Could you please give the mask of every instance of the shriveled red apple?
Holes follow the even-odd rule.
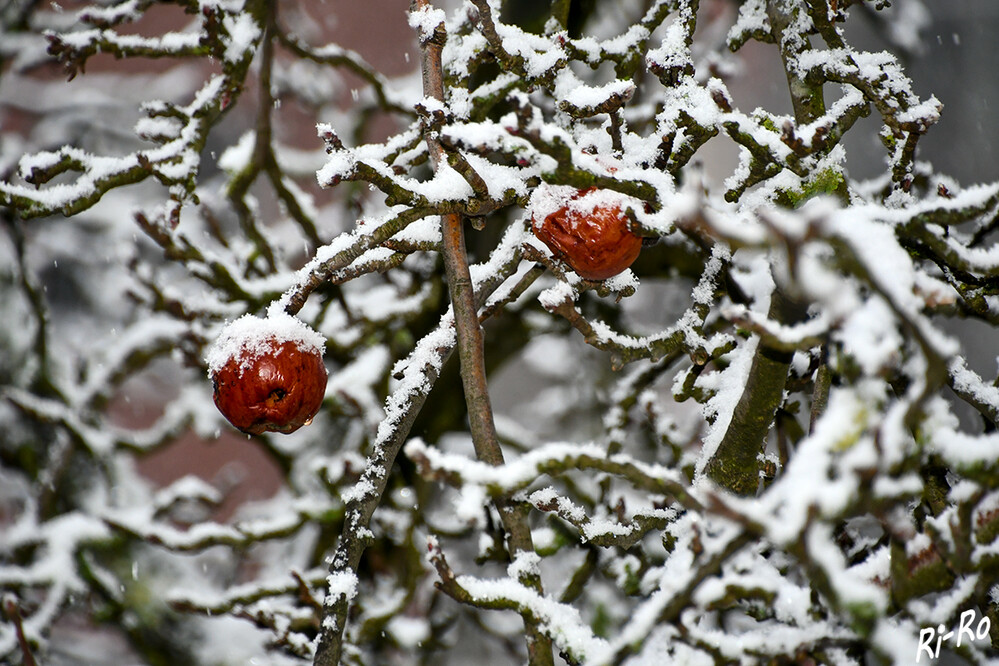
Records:
[[[322,359],[323,338],[296,319],[287,315],[273,315],[263,319],[246,315],[225,328],[208,355],[209,373],[213,383],[215,405],[230,423],[238,429],[249,434],[259,434],[266,431],[290,433],[311,422],[321,405],[325,392],[327,372]]]
[[[630,230],[628,218],[622,206],[624,195],[596,188],[581,190],[556,186],[541,186],[547,189],[532,198],[532,231],[552,252],[554,256],[568,264],[581,277],[592,280],[603,280],[622,272],[630,266],[639,255],[643,240]]]

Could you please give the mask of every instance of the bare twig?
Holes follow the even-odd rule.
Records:
[[[23,623],[16,597],[12,595],[7,595],[4,599],[3,603],[5,616],[14,626],[17,639],[22,655],[22,662],[23,666],[36,666],[36,661],[33,655],[23,627]]]

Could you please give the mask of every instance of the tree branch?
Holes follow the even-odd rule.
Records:
[[[444,263],[454,314],[462,380],[473,442],[477,458],[495,466],[503,465],[503,455],[497,437],[488,390],[484,357],[483,341],[467,259],[464,239],[463,218],[457,213],[442,215]],[[445,37],[443,24],[437,24],[432,37],[421,41],[424,94],[428,97],[444,102],[442,55]],[[512,559],[522,552],[535,553],[531,533],[524,514],[509,501],[497,501],[497,508],[508,536]],[[529,662],[533,666],[553,665],[551,642],[541,631],[537,620],[525,616]],[[430,131],[426,137],[431,160],[436,171],[447,160],[436,132]],[[534,570],[522,572],[519,582],[533,589],[540,595],[543,591],[540,575]],[[430,0],[415,0],[414,11],[430,12]]]
[[[705,470],[709,477],[721,486],[742,495],[755,494],[759,483],[759,466],[758,459],[778,408],[783,400],[783,394],[793,353],[773,346],[766,340],[761,340],[754,355],[743,392],[735,407],[725,433]],[[774,41],[779,44],[797,122],[805,125],[822,116],[824,111],[821,85],[813,86],[797,76],[796,58],[807,45],[795,40],[806,40],[805,36],[793,27],[794,22],[803,20],[801,10],[789,13],[783,4],[770,0],[766,4]],[[772,295],[768,319],[784,324],[801,318],[800,308],[775,287]]]
[[[355,580],[361,557],[369,541],[371,519],[381,500],[394,462],[438,377],[441,369],[450,357],[456,342],[451,332],[453,322],[450,315],[445,315],[439,325],[419,342],[410,356],[411,360],[424,359],[419,365],[412,363],[404,370],[399,386],[387,400],[392,412],[379,426],[379,435],[368,458],[364,473],[352,492],[344,498],[348,505],[344,521],[344,528],[329,568],[331,576]],[[343,639],[351,598],[345,594],[329,593],[325,601],[322,628],[314,661],[314,666],[336,666],[340,661]],[[521,260],[519,252],[513,251],[502,265],[490,266],[487,278],[480,283],[475,307],[484,307],[481,317],[491,316],[501,309],[502,305],[519,297],[542,272],[531,270],[500,297],[488,304],[486,298],[514,273]],[[507,249],[502,242],[500,250]]]

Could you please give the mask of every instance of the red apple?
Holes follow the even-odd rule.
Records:
[[[565,262],[581,277],[592,280],[603,280],[618,274],[628,268],[638,256],[642,246],[642,239],[630,231],[628,218],[622,207],[623,195],[591,188],[570,193],[562,205],[552,210],[551,195],[565,189],[555,186],[543,195],[541,204],[533,205],[532,228],[534,233],[552,252],[557,258]]]
[[[267,327],[268,320],[244,317],[227,327],[208,358],[216,406],[231,424],[243,432],[256,435],[266,431],[290,433],[311,422],[321,405],[325,392],[327,373],[322,357],[322,347],[316,343],[318,335],[293,318],[285,316],[294,321],[292,335]]]

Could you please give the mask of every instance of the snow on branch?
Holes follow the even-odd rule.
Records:
[[[467,644],[510,664],[912,663],[925,631],[953,630],[971,612],[991,629],[954,650],[971,663],[990,663],[999,648],[999,383],[987,346],[999,321],[999,184],[968,185],[935,170],[922,137],[966,99],[916,94],[923,66],[904,67],[928,15],[920,1],[790,0],[511,3],[469,0],[449,12],[427,0],[364,20],[379,36],[367,43],[340,4],[233,0],[121,0],[61,13],[53,3],[10,3],[1,12],[0,287],[0,458],[0,661],[78,659],[121,645],[122,661],[404,664],[456,659]],[[231,389],[248,409],[283,407],[303,376],[289,347],[273,345],[270,369],[226,384],[207,372],[205,350],[232,320],[292,317],[312,332],[313,410],[294,433],[235,434],[213,403]],[[850,44],[854,22],[873,16],[871,27],[904,52],[866,52]],[[777,89],[765,84],[758,56],[780,68]],[[77,618],[96,631],[72,646]],[[73,83],[56,82],[45,63],[63,68]],[[406,39],[382,38],[395,25]],[[749,88],[760,108],[743,106]]]

